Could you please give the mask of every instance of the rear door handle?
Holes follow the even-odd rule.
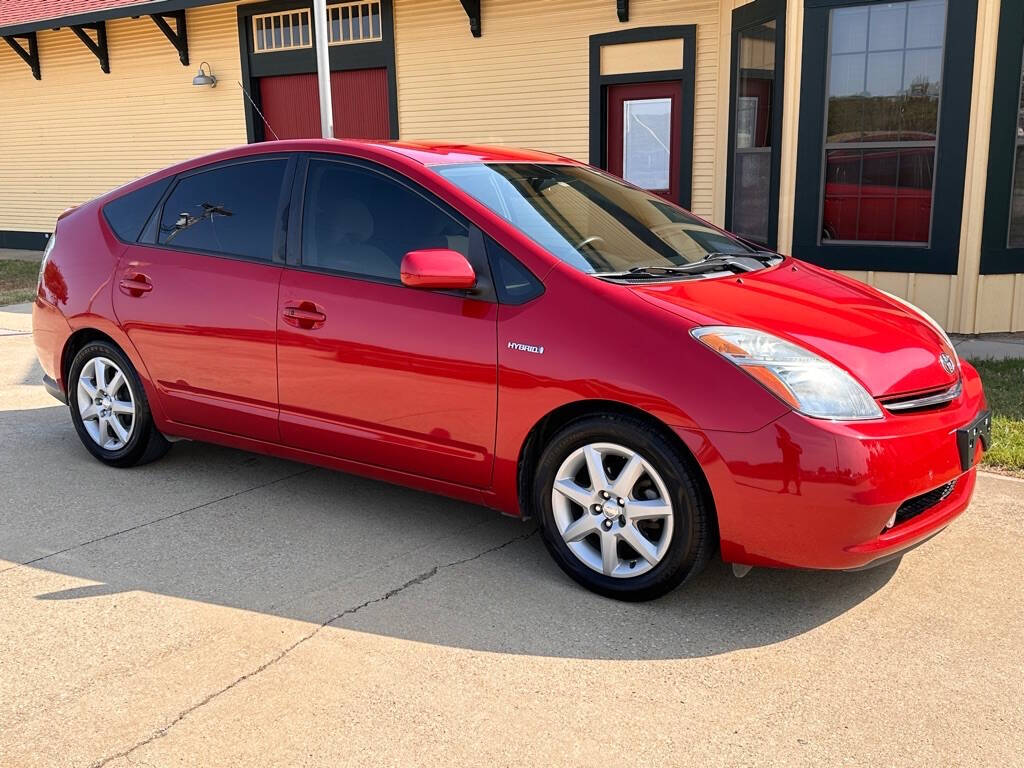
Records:
[[[122,278],[119,283],[120,290],[127,295],[137,297],[152,290],[153,286],[148,277],[142,274],[135,274],[134,276]]]
[[[321,327],[326,320],[326,315],[321,309],[311,302],[302,302],[296,305],[285,305],[282,314],[284,321],[296,327],[306,329],[315,329]]]

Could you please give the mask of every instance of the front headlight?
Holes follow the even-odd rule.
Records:
[[[810,417],[839,420],[859,420],[881,418],[882,412],[870,394],[847,372],[816,354],[765,332],[746,328],[722,326],[708,326],[694,329],[690,332],[697,339],[735,364],[796,410]]]

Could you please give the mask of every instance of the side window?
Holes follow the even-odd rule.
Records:
[[[487,241],[487,250],[493,267],[497,296],[502,303],[515,305],[524,303],[543,293],[543,287],[539,280],[504,248],[488,236]]]
[[[357,276],[399,282],[401,261],[408,251],[429,248],[451,248],[469,257],[469,233],[467,227],[420,194],[388,176],[350,164],[314,159],[308,164],[303,209],[301,261],[303,265],[329,269]]]
[[[103,211],[109,225],[119,239],[126,242],[135,242],[139,237],[143,228],[173,177],[168,177],[145,186],[111,201],[104,206]]]
[[[287,161],[283,159],[269,159],[233,164],[195,173],[180,179],[164,205],[157,243],[177,248],[244,257],[267,261],[272,260],[277,213],[282,183]]]

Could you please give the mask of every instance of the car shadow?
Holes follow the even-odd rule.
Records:
[[[0,429],[22,448],[0,453],[0,473],[17,501],[0,510],[0,579],[16,579],[27,567],[63,574],[82,581],[59,589],[39,588],[35,600],[101,600],[122,592],[137,590],[403,639],[481,651],[573,658],[660,659],[706,656],[781,642],[816,628],[860,604],[885,586],[899,565],[894,562],[857,574],[756,569],[740,580],[716,557],[702,574],[660,600],[641,604],[622,603],[593,595],[571,582],[551,561],[533,525],[479,507],[362,478],[205,444],[181,442],[166,458],[145,467],[122,471],[101,466],[80,445],[63,407],[0,412]]]

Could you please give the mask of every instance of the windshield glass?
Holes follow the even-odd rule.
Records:
[[[434,167],[434,171],[481,202],[554,255],[585,273],[618,273],[638,268],[672,267],[699,261],[712,254],[751,254],[756,251],[661,198],[629,186],[609,176],[582,166],[526,163],[496,164],[477,163]]]

